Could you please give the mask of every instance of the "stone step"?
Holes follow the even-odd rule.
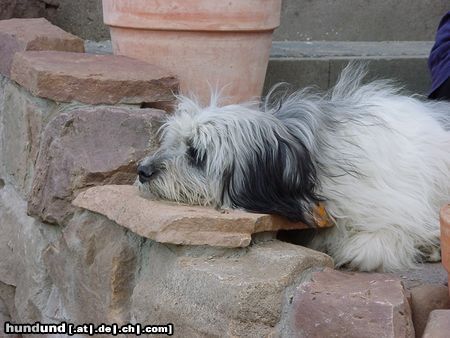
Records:
[[[81,53],[75,53],[48,51],[33,52],[29,51],[15,54],[14,60],[11,69],[11,78],[36,96],[45,98],[60,102],[67,102],[76,101],[89,104],[115,104],[119,103],[134,104],[140,104],[144,102],[165,102],[173,100],[173,93],[177,91],[178,82],[175,76],[156,66],[137,60],[121,56],[107,55],[96,55]]]
[[[385,78],[395,80],[408,91],[421,94],[426,94],[430,85],[430,76],[428,72],[427,61],[429,53],[433,45],[433,41],[384,41],[380,42],[328,41],[274,41],[269,65],[266,77],[265,92],[276,83],[285,82],[292,84],[294,88],[300,88],[312,86],[325,90],[334,85],[341,70],[352,60],[360,60],[368,63],[369,78]]]
[[[357,41],[379,41],[430,40],[434,39],[435,31],[443,15],[450,9],[448,0],[395,0],[366,1],[356,0],[283,0],[281,23],[280,27],[275,31],[274,40],[298,40]]]
[[[44,18],[36,19],[20,19],[0,20],[0,73],[6,76],[10,76],[10,70],[15,52],[30,51],[34,51],[51,50],[73,52],[84,52],[84,40],[64,31],[58,27],[53,25]]]
[[[264,93],[267,93],[268,89],[279,82],[285,82],[292,84],[293,88],[302,88],[312,86],[325,90],[334,85],[341,70],[352,60],[360,60],[368,63],[369,71],[369,78],[383,78],[395,80],[408,91],[415,93],[424,94],[428,92],[431,81],[427,66],[427,60],[434,41],[365,41],[361,42],[347,41],[274,41],[271,52],[270,60],[267,72]],[[111,40],[100,42],[86,41],[85,48],[88,53],[107,54],[112,54]]]

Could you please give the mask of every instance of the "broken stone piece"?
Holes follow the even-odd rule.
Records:
[[[15,55],[11,70],[11,78],[22,86],[29,90],[33,95],[59,102],[67,102],[76,101],[89,104],[115,104],[119,103],[136,104],[175,100],[173,94],[178,88],[178,81],[175,76],[157,66],[123,56],[85,54],[48,51],[41,52],[22,52]]]
[[[35,19],[12,19],[0,21],[0,73],[9,77],[14,54],[17,52],[28,51],[33,51],[52,50],[84,53],[84,41],[73,35],[52,24],[44,18],[37,18]]]
[[[233,210],[228,213],[222,213],[212,208],[197,206],[180,205],[175,203],[148,200],[140,196],[137,187],[131,186],[106,185],[91,188],[79,194],[73,202],[74,205],[103,215],[141,236],[165,243],[199,245],[206,245],[226,247],[244,247],[250,244],[252,234],[267,231],[276,231],[282,229],[300,229],[307,228],[305,224],[292,222],[278,216],[250,213],[237,210]]]

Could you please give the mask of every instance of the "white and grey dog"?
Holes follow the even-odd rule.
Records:
[[[312,247],[330,254],[337,265],[365,271],[392,271],[412,267],[419,261],[425,259],[439,260],[439,208],[450,199],[450,103],[430,102],[402,95],[389,81],[377,81],[362,85],[365,68],[352,66],[345,69],[333,90],[323,96],[304,90],[285,96],[274,106],[267,101],[261,110],[257,104],[246,104],[219,106],[214,96],[209,107],[202,108],[195,101],[180,96],[177,111],[164,123],[160,150],[143,160],[138,168],[140,189],[159,198],[191,204],[212,205],[221,208],[241,208],[249,211],[282,215],[292,220],[312,223],[312,208],[319,202],[324,203],[328,214],[336,221],[336,226],[319,232],[311,243]]]

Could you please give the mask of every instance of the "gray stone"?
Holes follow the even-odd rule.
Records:
[[[420,286],[416,287],[411,290],[411,303],[413,319],[416,335],[418,337],[422,337],[431,311],[439,309],[449,309],[450,307],[449,291],[448,286],[432,284],[425,284]]]
[[[0,300],[2,300],[4,305],[3,310],[4,313],[8,313],[7,314],[13,321],[16,317],[17,319],[17,314],[15,304],[15,287],[11,285],[1,282],[0,283]]]
[[[165,113],[159,110],[124,107],[92,106],[75,106],[71,109],[67,108],[60,112],[58,116],[49,123],[43,134],[28,204],[28,213],[50,223],[64,224],[72,215],[74,208],[70,203],[78,192],[90,186],[110,184],[132,184],[136,177],[137,162],[157,147],[156,134]]]
[[[338,1],[332,0],[283,0],[281,26],[275,31],[274,40],[325,40],[348,41],[396,41],[411,40],[418,41],[434,39],[435,31],[441,18],[449,9],[448,0],[432,0],[428,1],[416,0],[383,0],[377,1],[343,0]]]
[[[427,94],[430,84],[430,77],[427,65],[427,61],[432,42],[428,41],[414,42],[405,41],[401,42],[335,42],[331,41],[295,42],[278,42],[273,43],[265,84],[265,93],[275,84],[281,82],[290,83],[294,89],[309,87],[316,87],[321,90],[327,90],[335,84],[342,69],[352,60],[357,60],[368,64],[368,79],[389,79],[394,80],[408,91],[421,94]]]
[[[3,337],[15,338],[19,338],[19,335],[12,334],[6,335],[4,331],[4,322],[12,322],[16,319],[16,314],[14,301],[15,291],[15,287],[4,283],[0,282],[0,336]]]
[[[0,248],[0,282],[15,286],[15,299],[16,315],[13,314],[14,319],[21,322],[33,322],[37,321],[46,322],[60,321],[63,317],[63,310],[60,306],[60,300],[58,292],[53,286],[43,262],[43,255],[49,244],[56,239],[59,228],[40,223],[26,214],[26,203],[19,195],[11,185],[5,185],[0,191],[0,237],[2,241]]]
[[[448,338],[450,330],[450,310],[435,310],[431,312],[428,323],[425,330],[424,334],[421,338]]]
[[[0,111],[1,140],[0,157],[1,161],[0,166],[0,173],[5,181],[12,183],[25,198],[30,190],[34,172],[34,168],[40,144],[41,133],[47,122],[56,112],[56,105],[52,102],[34,97],[13,82],[8,80],[4,93],[3,107]]]
[[[44,254],[46,267],[49,271],[52,282],[57,288],[62,298],[62,302],[66,315],[71,321],[79,324],[93,322],[124,323],[130,321],[130,301],[134,286],[136,274],[138,270],[138,255],[143,239],[129,232],[103,217],[89,212],[81,212],[76,214],[64,229],[57,242],[48,247]]]
[[[426,263],[420,264],[415,268],[410,270],[393,273],[391,274],[401,279],[406,288],[410,290],[414,288],[419,287],[424,284],[432,284],[436,285],[447,286],[448,280],[448,276],[447,272],[441,263]]]
[[[54,5],[55,9],[53,12],[47,14],[47,18],[54,24],[74,34],[86,39],[96,40],[97,41],[104,40],[109,38],[109,28],[103,24],[102,5],[101,0],[79,0],[75,1],[71,0],[56,0]]]
[[[289,338],[289,333],[296,337],[414,337],[414,329],[411,317],[411,310],[406,293],[400,280],[389,275],[361,273],[347,273],[327,269],[322,272],[314,273],[311,281],[300,285],[293,300],[291,316],[291,329],[285,331],[285,336]]]
[[[346,0],[337,1],[327,0],[284,0],[281,15],[281,26],[275,31],[274,40],[304,40],[375,41],[430,40],[434,38],[435,30],[441,18],[448,10],[448,0],[434,0],[425,2],[420,0],[399,0],[394,3],[390,0],[374,1]],[[46,15],[50,21],[66,30],[84,38],[98,41],[108,39],[109,33],[107,26],[103,25],[101,0],[59,0],[54,2],[54,10]]]
[[[45,2],[41,0],[2,0],[0,3],[0,20],[8,19],[13,18],[30,18],[41,17],[46,14],[45,7]]]
[[[288,300],[287,290],[307,276],[311,269],[333,265],[330,257],[303,247],[273,240],[256,244],[244,249],[223,249],[199,247],[190,247],[167,245],[147,241],[143,249],[140,274],[132,295],[132,320],[143,323],[155,322],[162,323],[174,322],[176,334],[183,337],[240,336],[250,337],[279,336],[282,328],[279,324],[281,319],[283,306]]]

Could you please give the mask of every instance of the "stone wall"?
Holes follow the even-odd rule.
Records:
[[[0,71],[0,329],[7,320],[17,323],[109,323],[174,324],[176,337],[308,337],[312,333],[322,337],[331,332],[345,332],[350,336],[359,336],[365,324],[370,323],[371,337],[414,337],[408,294],[399,279],[393,276],[344,273],[332,270],[333,262],[327,255],[299,246],[279,241],[270,236],[254,237],[249,246],[241,248],[225,248],[196,245],[187,246],[161,243],[140,236],[100,214],[76,207],[71,203],[78,194],[93,186],[112,184],[131,184],[135,179],[136,161],[157,148],[156,134],[167,112],[150,107],[170,107],[177,88],[177,78],[167,70],[124,57],[86,54],[81,50],[75,53],[79,40],[42,20],[0,20],[0,60],[9,55],[9,62]],[[438,307],[434,304],[427,311]]]
[[[103,216],[73,206],[71,202],[78,193],[91,186],[109,184],[133,184],[137,161],[157,147],[156,133],[166,115],[164,111],[145,107],[157,106],[171,101],[177,88],[176,78],[166,71],[139,61],[110,55],[93,55],[72,51],[78,40],[41,19],[0,21],[0,47],[8,40],[13,48],[0,48],[0,58],[10,54],[10,64],[6,64],[0,79],[0,320],[21,323],[48,323],[65,321],[78,324],[139,322],[145,324],[174,323],[178,336],[269,335],[280,331],[282,312],[289,298],[288,291],[313,271],[333,264],[329,256],[294,245],[273,240],[256,243],[247,248],[230,249],[162,244],[138,236]],[[67,53],[53,46],[65,46]]]

